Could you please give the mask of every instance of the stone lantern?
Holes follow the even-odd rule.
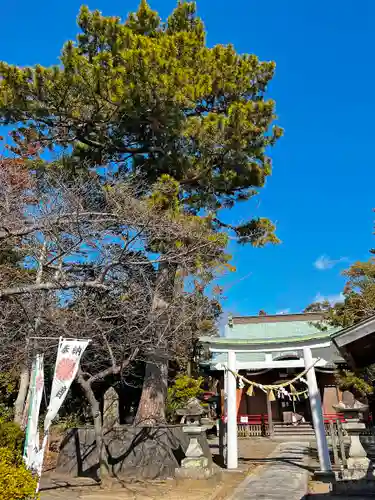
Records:
[[[343,425],[343,427],[347,432],[350,438],[350,442],[349,457],[347,462],[350,479],[359,479],[363,478],[367,475],[370,468],[370,461],[367,457],[367,454],[360,441],[360,435],[366,427],[363,421],[363,415],[368,409],[368,405],[363,404],[358,401],[354,401],[352,404],[348,404],[341,402],[337,405],[333,406],[335,410],[343,415],[346,421]]]
[[[208,459],[205,455],[199,442],[199,438],[210,426],[202,422],[204,416],[207,412],[196,398],[192,398],[187,404],[185,408],[177,410],[176,413],[181,416],[184,423],[182,430],[189,439],[189,444],[185,454],[185,458],[181,461],[181,467],[176,469],[176,477],[190,479],[206,479],[214,475],[215,471]]]

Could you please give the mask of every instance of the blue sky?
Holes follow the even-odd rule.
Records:
[[[375,112],[375,71],[373,51],[374,42],[375,0],[285,0],[256,1],[252,0],[198,0],[198,10],[208,29],[208,44],[233,43],[239,52],[256,53],[262,60],[276,60],[277,72],[267,95],[276,100],[279,122],[285,129],[285,136],[272,151],[275,171],[255,203],[240,206],[232,211],[233,222],[253,216],[266,216],[277,222],[281,245],[262,249],[232,246],[231,251],[237,272],[222,280],[227,287],[225,309],[236,314],[255,314],[261,309],[271,313],[285,310],[300,311],[316,297],[335,297],[342,291],[343,280],[339,273],[353,261],[369,258],[368,249],[374,246],[372,232],[374,200],[372,194],[375,175],[371,150],[374,141],[372,123]],[[21,65],[40,63],[45,65],[56,64],[63,41],[76,36],[75,19],[81,4],[80,0],[66,0],[62,2],[18,0],[2,6],[0,60]],[[98,8],[105,14],[125,17],[128,11],[137,8],[137,0],[97,0],[88,2],[90,9]],[[175,4],[175,0],[150,0],[151,6],[166,17]]]

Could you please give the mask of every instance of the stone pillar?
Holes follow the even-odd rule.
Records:
[[[227,400],[227,469],[237,469],[238,465],[238,454],[237,431],[237,390],[236,378],[234,374],[236,370],[236,353],[232,350],[228,350],[228,361]]]
[[[350,442],[349,457],[347,461],[347,465],[348,469],[345,473],[345,479],[356,480],[364,478],[368,476],[370,469],[371,461],[367,458],[367,454],[360,441],[360,434],[365,430],[366,426],[363,420],[363,414],[368,410],[368,406],[356,401],[352,394],[345,391],[343,395],[344,401],[335,406],[335,410],[343,414],[346,421],[343,425],[343,427],[347,432],[350,438]]]
[[[366,428],[365,423],[361,422],[357,419],[354,418],[343,424],[343,428],[347,431],[351,439],[349,452],[349,456],[347,463],[348,468],[351,473],[351,479],[360,479],[366,476],[369,469],[370,461],[367,457],[367,454],[360,441],[360,434]]]
[[[326,473],[332,473],[332,468],[329,453],[324,424],[320,393],[318,389],[314,367],[312,367],[313,361],[311,350],[309,347],[303,347],[304,355],[305,369],[310,368],[307,373],[306,376],[308,384],[309,396],[312,417],[316,438],[321,472]]]

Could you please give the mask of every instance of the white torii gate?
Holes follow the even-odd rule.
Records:
[[[219,363],[225,369],[225,383],[224,390],[226,397],[227,419],[227,469],[238,469],[238,451],[237,428],[237,411],[236,392],[237,386],[235,374],[238,368],[236,360],[236,350],[228,348],[226,349],[210,347],[210,351],[214,353],[227,353],[227,363]],[[313,358],[312,356],[311,347],[321,347],[321,345],[317,346],[303,347],[304,359],[304,366],[308,370],[306,375],[308,386],[310,404],[314,429],[316,437],[321,472],[329,474],[332,470],[325,430],[324,423],[321,399],[317,384]],[[253,352],[255,350],[239,349],[240,352]],[[280,349],[274,348],[267,351],[280,351]],[[269,367],[276,367],[274,360]],[[248,368],[253,368],[253,363],[249,363]],[[282,349],[285,350],[295,350],[295,348]]]

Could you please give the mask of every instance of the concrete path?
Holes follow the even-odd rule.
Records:
[[[265,462],[262,470],[256,475],[247,477],[237,489],[229,500],[303,500],[307,492],[308,478],[308,444],[290,442],[290,443],[281,443]]]

